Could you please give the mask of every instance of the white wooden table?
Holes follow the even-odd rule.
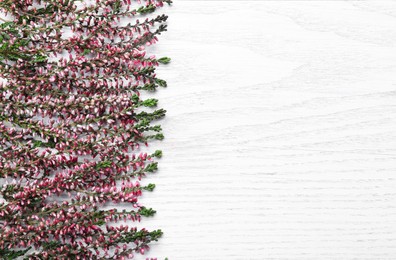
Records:
[[[160,101],[160,105],[168,110],[167,118],[162,121],[166,136],[164,142],[153,145],[165,150],[158,174],[149,178],[158,187],[154,193],[145,195],[144,202],[159,211],[156,217],[142,223],[146,228],[163,228],[165,235],[148,256],[171,259],[396,259],[396,1],[194,1],[180,0],[162,12],[169,14],[169,31],[161,37],[154,51],[172,58],[172,63],[160,70],[159,75],[168,80],[169,88],[156,94]]]

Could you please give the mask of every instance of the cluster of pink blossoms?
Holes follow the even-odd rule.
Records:
[[[160,150],[148,155],[138,147],[147,146],[148,140],[163,140],[162,128],[154,122],[165,115],[165,110],[156,108],[158,100],[154,99],[142,99],[140,93],[166,86],[166,82],[155,75],[155,68],[161,63],[166,64],[171,60],[165,57],[158,59],[145,53],[145,46],[156,43],[158,35],[166,30],[167,15],[150,16],[165,3],[171,4],[171,0],[148,0],[142,1],[116,0],[0,0],[0,9],[7,18],[0,18],[0,257],[6,259],[128,259],[136,253],[144,254],[149,248],[149,244],[162,236],[162,230],[139,229],[128,224],[153,215],[155,211],[140,204],[138,199],[144,191],[153,191],[155,184],[143,186],[139,183],[142,177],[157,170],[156,158],[160,158],[162,154]],[[132,17],[141,18],[130,22]]]

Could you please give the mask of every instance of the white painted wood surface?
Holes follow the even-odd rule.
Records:
[[[176,1],[172,7],[162,10],[169,14],[169,30],[161,39],[155,51],[173,58],[172,63],[160,70],[159,75],[168,80],[169,88],[156,94],[169,114],[162,123],[165,129],[166,139],[158,145],[165,151],[158,174],[148,179],[158,185],[155,192],[145,196],[144,202],[158,210],[156,217],[141,224],[153,228],[163,228],[165,237],[153,247],[149,256],[173,259],[396,259],[396,1]]]

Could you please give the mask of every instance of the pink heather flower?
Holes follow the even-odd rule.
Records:
[[[128,226],[111,227],[121,220],[141,221],[143,216],[152,215],[151,211],[139,204],[139,200],[146,188],[137,181],[153,170],[153,156],[137,151],[142,143],[147,146],[150,139],[162,139],[156,135],[160,130],[150,123],[165,116],[163,112],[154,109],[149,112],[141,108],[144,96],[141,91],[156,89],[163,81],[157,78],[155,72],[158,63],[154,55],[146,56],[145,46],[157,43],[157,36],[165,30],[166,15],[161,15],[124,25],[117,23],[124,17],[136,17],[150,9],[143,9],[163,6],[163,1],[144,1],[141,10],[134,7],[131,0],[122,0],[121,11],[114,12],[116,0],[94,1],[87,6],[76,7],[73,1],[26,0],[22,1],[4,1],[2,6],[13,18],[12,22],[2,28],[2,32],[10,36],[8,40],[4,36],[2,41],[19,51],[11,60],[7,57],[0,57],[8,66],[0,66],[0,76],[6,83],[0,82],[0,101],[3,106],[0,116],[0,148],[3,152],[0,160],[1,178],[14,180],[0,186],[0,220],[2,231],[0,235],[0,249],[22,250],[32,246],[36,250],[25,252],[22,258],[33,259],[48,259],[63,258],[92,259],[110,257],[108,252],[113,252],[116,259],[133,258],[133,251],[144,254],[150,242],[159,238],[162,233]],[[125,207],[125,211],[103,208],[116,203]],[[123,241],[121,253],[118,241]],[[137,239],[132,235],[141,231]],[[37,2],[41,4],[39,9],[34,7]],[[29,39],[27,43],[20,39]],[[44,243],[51,243],[50,248]],[[72,31],[72,36],[66,33]]]

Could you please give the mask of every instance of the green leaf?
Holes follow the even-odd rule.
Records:
[[[163,57],[157,60],[159,63],[165,64],[168,64],[171,60],[171,58],[167,57]]]
[[[161,133],[159,133],[155,135],[154,138],[154,139],[159,140],[163,140],[164,139],[164,135]]]
[[[38,140],[34,140],[33,143],[33,148],[42,147],[55,148],[56,144],[56,143],[50,140],[47,142],[43,142]]]
[[[148,184],[147,186],[143,187],[144,190],[150,191],[150,192],[154,190],[156,186],[155,184],[150,184],[152,183]]]
[[[47,250],[54,249],[60,246],[61,244],[61,242],[57,241],[50,241],[48,242],[43,242],[42,247],[43,245],[43,249]]]
[[[89,49],[84,49],[83,54],[83,55],[87,55],[90,54],[91,50]]]
[[[157,212],[151,208],[141,207],[138,213],[143,216],[149,217],[154,215]]]
[[[156,150],[152,155],[153,157],[160,158],[162,157],[162,151],[160,150]]]
[[[144,100],[142,103],[143,106],[148,107],[153,107],[157,106],[158,100],[156,99],[146,99],[148,100]]]
[[[158,86],[153,83],[148,83],[143,86],[138,87],[137,89],[142,90],[151,91],[155,91],[157,87]]]
[[[149,121],[153,121],[154,120],[159,119],[165,116],[166,110],[162,109],[157,109],[159,110],[156,110],[152,113],[148,113],[144,111],[143,111],[136,115],[137,119],[141,119],[139,120],[145,119]]]
[[[137,12],[141,14],[145,14],[154,12],[156,8],[153,4],[150,4],[146,6],[142,6],[136,10]]]
[[[167,87],[167,82],[165,80],[159,79],[155,79],[155,81],[159,86],[163,87]]]
[[[119,13],[121,10],[121,5],[122,7],[121,2],[121,0],[119,0],[114,3],[112,8],[114,13]]]
[[[32,247],[28,247],[28,248],[23,250],[17,251],[10,250],[6,248],[7,249],[0,249],[0,253],[1,259],[6,259],[10,260],[12,259],[16,259],[21,256],[25,255],[31,248]]]
[[[37,55],[36,57],[35,55],[33,62],[37,63],[44,62],[47,60],[47,57],[42,55]]]
[[[149,164],[145,167],[145,171],[153,173],[151,172],[154,172],[158,170],[158,163],[156,162],[154,162]]]
[[[138,95],[136,94],[134,94],[131,98],[132,101],[136,104],[138,104],[140,99]]]
[[[98,162],[95,167],[96,171],[97,170],[105,168],[108,168],[112,166],[112,162],[108,161],[101,161],[103,162]]]

